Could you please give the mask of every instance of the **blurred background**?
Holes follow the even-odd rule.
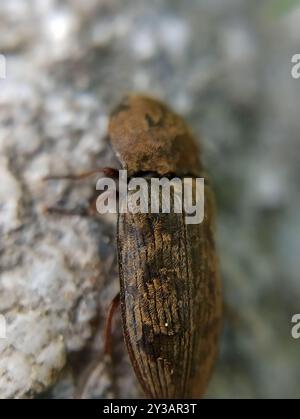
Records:
[[[109,112],[127,92],[143,92],[164,100],[187,119],[199,140],[205,164],[214,184],[218,208],[217,235],[226,305],[230,308],[226,315],[219,360],[207,394],[207,398],[300,398],[300,342],[291,338],[292,316],[300,311],[299,251],[300,247],[300,156],[299,137],[300,81],[291,78],[292,56],[300,52],[300,1],[224,0],[71,0],[0,0],[0,52],[6,59],[6,78],[0,80],[0,309],[7,321],[7,339],[0,339],[0,398],[24,398],[29,397],[70,398],[83,380],[92,361],[95,365],[86,397],[137,397],[141,394],[130,366],[122,340],[120,320],[116,315],[114,338],[114,364],[109,366],[101,357],[103,323],[108,304],[119,288],[115,250],[115,220],[112,216],[94,220],[47,217],[42,213],[42,206],[57,203],[71,207],[82,202],[90,195],[90,182],[76,183],[76,189],[68,182],[43,184],[40,178],[51,173],[77,173],[95,167],[108,166],[113,157],[105,135]]]

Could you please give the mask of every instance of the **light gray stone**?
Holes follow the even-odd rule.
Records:
[[[281,15],[267,1],[260,4],[246,0],[137,1],[105,0],[72,1],[2,0],[0,11],[0,53],[7,57],[7,78],[0,81],[0,310],[7,320],[7,339],[0,339],[0,398],[19,398],[38,397],[73,398],[92,366],[94,371],[84,390],[84,397],[137,397],[140,392],[123,344],[120,320],[117,315],[114,336],[114,363],[109,366],[102,356],[104,319],[109,302],[119,288],[115,250],[115,217],[106,217],[96,220],[45,216],[43,207],[57,203],[71,208],[84,203],[93,191],[96,180],[72,183],[66,181],[42,183],[41,178],[49,174],[81,172],[96,167],[113,165],[113,157],[105,137],[110,109],[129,91],[141,91],[164,99],[187,118],[201,142],[205,162],[213,180],[218,202],[218,239],[225,299],[237,316],[226,317],[219,361],[207,397],[300,397],[299,343],[291,339],[291,315],[299,311],[299,222],[299,129],[300,83],[291,78],[291,56],[299,51],[299,9],[295,8]]]

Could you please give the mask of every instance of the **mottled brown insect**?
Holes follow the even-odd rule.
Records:
[[[153,398],[197,398],[204,395],[213,368],[217,352],[221,318],[221,294],[217,259],[213,235],[214,221],[213,199],[210,187],[205,185],[205,216],[203,224],[193,225],[186,225],[183,214],[118,214],[118,253],[121,294],[121,308],[125,340],[135,372],[146,394]],[[122,102],[112,115],[109,127],[109,133],[114,150],[124,169],[128,170],[129,175],[148,175],[162,177],[166,175],[175,175],[182,178],[203,176],[203,172],[196,143],[185,122],[162,103],[149,98],[133,96]]]
[[[152,398],[200,398],[205,393],[217,354],[221,320],[221,291],[214,236],[214,209],[212,192],[206,180],[205,187],[205,215],[202,224],[188,225],[185,221],[185,213],[181,214],[118,214],[117,242],[120,283],[120,297],[124,335],[126,344],[135,373],[146,395]],[[109,127],[109,136],[116,155],[129,177],[143,176],[149,183],[151,177],[171,177],[188,178],[205,177],[196,142],[184,120],[159,101],[141,96],[129,96],[117,107],[111,116]],[[111,306],[106,327],[107,336],[105,348],[109,353],[111,318],[118,299],[116,298]],[[100,169],[77,176],[63,176],[70,179],[82,178],[101,171],[110,176],[116,176],[117,172],[112,169]],[[57,208],[48,208],[48,212],[58,212],[64,214],[78,214],[78,212],[62,210]],[[90,215],[90,212],[81,211],[79,215]]]

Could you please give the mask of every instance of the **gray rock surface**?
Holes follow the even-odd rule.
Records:
[[[135,397],[140,394],[123,346],[120,321],[116,318],[114,360],[113,366],[101,357],[103,323],[109,302],[118,289],[114,236],[115,218],[109,217],[93,220],[45,216],[42,209],[57,202],[70,208],[86,202],[93,189],[94,182],[40,182],[43,176],[55,173],[75,173],[111,163],[112,155],[105,137],[109,111],[127,91],[140,91],[163,98],[188,119],[201,142],[205,161],[215,186],[218,204],[218,238],[225,298],[233,313],[226,318],[219,361],[207,397],[255,398],[300,397],[299,343],[291,338],[291,316],[300,311],[299,252],[300,238],[299,165],[300,160],[299,131],[300,82],[291,78],[291,56],[299,52],[299,9],[295,7],[283,13],[274,8],[274,2],[259,2],[244,0],[153,0],[76,0],[72,1],[2,0],[0,11],[0,51],[7,59],[7,78],[0,81],[0,309],[7,321],[7,339],[0,339],[0,398],[54,397],[70,398],[93,366],[94,372],[85,391],[85,397]]]

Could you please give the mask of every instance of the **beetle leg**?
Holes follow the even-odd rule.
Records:
[[[89,200],[89,201],[88,205],[70,209],[57,206],[53,206],[44,208],[44,213],[49,214],[55,214],[65,216],[72,216],[91,217],[97,215],[97,211],[96,206],[97,196],[96,198],[95,193]]]
[[[97,203],[100,203],[100,201],[104,201],[110,197],[113,196],[113,192],[109,191],[104,191],[98,197],[98,194],[93,194],[89,201],[88,205],[71,209],[56,206],[46,207],[43,210],[44,213],[49,214],[55,214],[65,216],[73,216],[90,217],[94,217],[101,214],[97,209]]]
[[[111,349],[111,332],[113,316],[120,302],[120,292],[114,298],[111,303],[108,310],[105,326],[104,347],[104,355],[98,356],[90,362],[89,366],[84,372],[79,381],[77,388],[76,387],[74,398],[81,399],[91,398],[91,394],[93,394],[93,389],[97,389],[100,373],[102,377],[107,373],[110,380],[109,388],[106,390],[110,393],[110,397],[117,394],[117,389],[115,388],[114,375],[112,370]]]
[[[112,326],[112,322],[114,314],[120,303],[120,293],[118,293],[114,298],[111,303],[109,307],[108,313],[106,319],[105,329],[104,344],[104,351],[105,355],[110,355],[110,357],[112,352],[111,349],[111,342]]]
[[[73,181],[82,180],[95,175],[101,173],[105,176],[112,178],[118,178],[119,174],[119,170],[108,167],[104,167],[106,168],[101,168],[86,172],[81,173],[76,175],[71,174],[67,175],[50,175],[43,178],[43,181],[58,180],[71,180]]]
[[[86,207],[69,209],[58,207],[52,206],[54,207],[48,207],[44,208],[44,212],[48,214],[53,214],[65,216],[75,216],[88,217],[93,215],[95,214],[91,211],[90,207]]]

